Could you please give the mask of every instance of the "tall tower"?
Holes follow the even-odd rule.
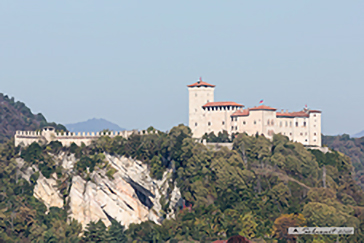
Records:
[[[187,86],[189,91],[189,126],[192,131],[194,137],[201,137],[205,130],[206,124],[206,120],[204,112],[202,106],[210,102],[214,102],[214,89],[215,85],[212,85],[205,82],[201,78],[195,83]]]

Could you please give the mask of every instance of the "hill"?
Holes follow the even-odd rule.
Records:
[[[364,130],[356,134],[352,135],[353,138],[357,138],[364,137]]]
[[[6,95],[0,94],[0,143],[14,136],[16,130],[31,130],[33,131],[41,128],[44,126],[50,125],[54,126],[58,130],[67,130],[64,126],[54,123],[49,123],[41,113],[37,114],[33,114],[29,108],[22,102],[14,100],[14,97],[10,98]]]
[[[322,143],[330,148],[340,152],[350,157],[353,166],[355,171],[355,179],[364,190],[364,137],[358,138],[351,138],[347,133],[342,135],[334,136],[322,136]]]
[[[120,127],[116,124],[111,122],[104,119],[98,119],[94,118],[83,122],[80,122],[71,124],[67,124],[65,125],[70,132],[98,132],[107,129],[113,131],[122,131],[126,129]]]
[[[340,242],[360,242],[364,237],[364,193],[352,178],[353,167],[349,158],[334,150],[325,154],[317,150],[306,150],[302,144],[289,141],[287,137],[275,134],[272,141],[262,136],[249,136],[241,134],[234,138],[232,150],[225,148],[215,151],[194,140],[188,127],[180,125],[171,129],[169,133],[160,132],[146,135],[134,135],[126,139],[119,137],[101,137],[89,146],[64,148],[57,141],[47,145],[33,144],[26,148],[15,148],[11,141],[0,146],[0,184],[3,185],[0,198],[0,238],[7,242],[28,242],[34,240],[41,242],[80,242],[82,212],[88,213],[93,220],[87,224],[82,237],[85,243],[94,238],[98,242],[127,242],[176,242],[189,241],[210,242],[239,234],[261,242],[296,242],[295,236],[287,234],[287,226],[342,226],[355,228],[355,235],[340,236]],[[127,231],[117,222],[111,208],[118,198],[140,198],[149,210],[153,210],[153,202],[159,201],[161,208],[152,213],[160,215],[158,222],[148,221],[130,224]],[[37,193],[45,185],[50,185],[60,196],[59,205],[51,207],[47,210],[45,194]],[[94,197],[99,210],[72,211],[75,205],[88,205],[72,199],[74,194],[84,201]],[[335,242],[336,236],[305,235],[300,237],[301,242]],[[134,169],[146,167],[150,176],[139,175],[147,181],[138,184],[131,173],[141,174]],[[183,208],[171,203],[173,191],[177,187],[183,200]],[[152,190],[158,185],[167,189],[158,200],[158,190]],[[141,213],[129,200],[129,213]],[[122,179],[132,186],[127,190],[121,190]],[[80,187],[79,193],[74,193],[72,187]],[[126,161],[122,166],[118,166],[121,160]]]

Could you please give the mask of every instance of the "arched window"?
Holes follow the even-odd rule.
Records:
[[[306,126],[306,122],[303,122],[303,126],[305,127]]]
[[[211,124],[211,122],[208,122],[208,126],[212,125]]]
[[[222,125],[225,125],[225,123],[226,122],[222,121]]]

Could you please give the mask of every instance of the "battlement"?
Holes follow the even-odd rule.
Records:
[[[152,131],[148,132],[147,130],[118,131],[96,132],[63,132],[55,131],[53,127],[46,127],[41,131],[16,131],[14,138],[15,138],[15,146],[27,146],[34,142],[49,143],[52,141],[57,141],[61,142],[63,146],[70,146],[73,142],[79,146],[83,143],[86,145],[90,145],[92,141],[102,136],[106,136],[113,137],[120,136],[126,139],[134,134],[144,135],[154,133],[158,133],[158,131]]]

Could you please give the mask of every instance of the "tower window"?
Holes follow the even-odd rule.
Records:
[[[211,122],[208,122],[208,126],[212,125],[211,124]]]

